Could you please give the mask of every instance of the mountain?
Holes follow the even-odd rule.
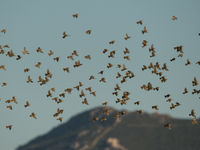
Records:
[[[193,125],[191,120],[181,119],[176,119],[171,117],[167,115],[162,115],[157,113],[151,114],[145,113],[139,114],[136,112],[126,112],[126,115],[120,115],[120,119],[115,119],[114,116],[118,111],[112,108],[108,108],[111,110],[110,115],[104,114],[105,108],[99,107],[85,112],[73,117],[67,122],[53,129],[48,133],[42,136],[36,138],[25,145],[18,147],[17,150],[170,150],[196,150],[200,149],[200,125]],[[167,123],[172,123],[172,129],[170,130],[163,126]],[[93,121],[93,118],[97,116],[99,117],[99,121]],[[105,116],[107,117],[107,121],[102,121],[101,118]]]

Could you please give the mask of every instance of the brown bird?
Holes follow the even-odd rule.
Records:
[[[176,58],[174,57],[171,59],[170,60],[171,62],[176,60]]]
[[[82,65],[79,60],[77,61],[75,61],[74,69],[76,67],[78,67]]]
[[[62,69],[65,70],[63,71],[70,72],[69,67],[67,67]]]
[[[5,34],[6,33],[6,29],[2,29],[1,32]]]
[[[189,116],[196,117],[194,109],[192,109],[190,114],[189,115]]]
[[[26,103],[24,106],[26,108],[30,106],[30,104],[27,100]]]
[[[75,50],[72,52],[72,55],[77,56],[79,56],[78,52]]]
[[[85,97],[85,92],[84,94],[83,90],[81,90],[81,94],[78,96],[82,97],[80,98]]]
[[[110,44],[114,44],[115,42],[115,40],[113,40],[108,43]]]
[[[99,82],[103,82],[106,83],[106,79],[104,77],[100,79]]]
[[[6,66],[4,65],[0,65],[0,69],[4,69],[2,70],[6,71]]]
[[[142,48],[146,47],[148,42],[147,40],[143,40],[142,44],[143,44]]]
[[[33,111],[30,116],[31,117],[35,119],[37,119],[36,115]]]
[[[54,54],[53,50],[50,50],[48,54],[50,56]]]
[[[143,31],[142,29],[142,34],[147,33],[148,32],[146,28],[146,27],[145,25]]]
[[[88,98],[84,98],[83,102],[81,103],[84,104],[89,105],[87,99]]]
[[[12,110],[12,105],[8,105],[8,106],[5,107],[9,109]]]
[[[197,86],[198,85],[198,81],[195,76],[193,82],[192,80],[192,85],[195,86]]]
[[[87,29],[86,34],[90,35],[92,31],[93,30],[88,30]]]
[[[56,61],[58,62],[60,59],[60,57],[56,57],[52,59]]]
[[[92,92],[92,88],[90,87],[84,89],[88,91],[91,92]]]
[[[23,57],[19,55],[18,55],[17,56],[16,60],[19,60]]]
[[[52,94],[50,90],[48,90],[48,94],[45,96],[49,97],[52,97]]]
[[[74,18],[78,18],[79,14],[77,13],[75,14],[73,14],[72,17]]]
[[[187,94],[188,93],[188,89],[186,88],[184,88],[184,90],[183,94]]]
[[[87,55],[86,54],[85,59],[87,59],[91,60],[91,56],[89,55]]]
[[[174,21],[178,19],[176,16],[172,16],[172,20]]]
[[[63,39],[70,36],[70,35],[65,32],[63,32],[63,38],[62,36]]]
[[[152,109],[159,110],[158,105],[154,105],[153,107],[152,105]]]
[[[4,87],[8,85],[6,84],[8,83],[4,82],[2,83],[2,87]]]
[[[107,101],[101,104],[104,105],[106,106],[108,103]]]
[[[97,117],[93,117],[93,121],[98,121],[100,119]]]
[[[28,78],[27,83],[31,83],[29,82],[33,83],[33,81],[29,75]]]
[[[128,54],[130,54],[130,50],[127,48],[126,47],[124,51],[123,51],[125,55]]]
[[[140,114],[144,113],[143,112],[142,110],[137,110],[136,112]]]
[[[191,63],[189,59],[187,59],[187,63],[186,61],[185,66],[192,64]]]
[[[199,65],[200,65],[200,61],[199,61],[197,62],[195,63]]]
[[[12,129],[13,125],[7,125],[6,128],[10,130]]]
[[[25,68],[24,71],[25,72],[29,72],[31,70],[29,68]]]
[[[95,79],[95,78],[92,74],[89,79],[90,80]]]
[[[72,90],[72,88],[68,88],[68,89],[63,90],[69,94],[71,94]]]
[[[90,95],[96,96],[96,92],[94,91],[89,93],[92,94]]]
[[[66,57],[69,59],[74,60],[73,55],[69,56]]]
[[[25,54],[30,54],[27,50],[25,46],[24,49],[22,52],[22,54],[27,55]]]
[[[130,37],[127,33],[124,38],[126,40],[130,39],[131,37],[131,35]]]
[[[105,72],[103,70],[101,71],[97,74],[101,74],[101,75]]]
[[[44,53],[44,52],[39,46],[36,51],[39,53]]]
[[[38,62],[35,66],[35,67],[40,68],[42,64],[42,62]]]
[[[140,103],[140,101],[138,101],[134,102],[135,105],[139,105]]]
[[[104,49],[103,52],[104,54],[108,52],[109,50],[108,49]]]
[[[135,23],[142,25],[144,23],[142,22],[144,21],[140,20]]]
[[[172,127],[170,123],[168,123],[163,126],[167,128],[170,130],[172,129]]]
[[[60,117],[55,120],[57,120],[61,122],[62,122],[63,118],[64,117]]]

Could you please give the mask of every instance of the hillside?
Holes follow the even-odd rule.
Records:
[[[118,111],[110,107],[111,112],[109,116],[101,113],[105,110],[100,107],[82,113],[78,115],[71,118],[68,122],[64,123],[57,127],[53,129],[48,133],[42,136],[36,138],[24,145],[17,148],[17,150],[135,150],[179,150],[177,149],[186,150],[195,150],[199,149],[200,145],[200,125],[192,125],[191,120],[175,119],[166,115],[154,114],[142,113],[144,114],[139,114],[135,112],[126,112],[126,115],[121,115],[119,119],[115,119],[114,116]],[[167,130],[169,129],[163,127],[164,124],[168,123],[169,121],[172,125],[172,130]],[[94,116],[98,116],[99,120],[95,122],[93,120]],[[107,121],[101,121],[101,118],[105,116],[107,117]]]

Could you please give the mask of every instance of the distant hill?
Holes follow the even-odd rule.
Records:
[[[28,144],[18,147],[17,150],[200,150],[200,125],[192,125],[191,120],[175,119],[166,115],[142,113],[143,114],[139,114],[135,112],[128,112],[124,115],[120,116],[120,119],[116,119],[112,117],[119,111],[112,108],[109,116],[102,114],[105,108],[100,107],[84,112],[71,118],[68,122],[64,123],[57,127],[53,129],[48,133],[42,136],[40,136],[29,142]],[[170,122],[172,125],[172,130],[167,130],[169,129],[163,127],[164,124]],[[109,119],[103,122],[102,123],[101,118],[105,116]],[[99,121],[93,121],[94,116],[99,116]]]

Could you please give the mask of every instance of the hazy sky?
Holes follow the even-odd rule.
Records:
[[[158,105],[160,109],[159,113],[167,113],[173,116],[187,119],[191,109],[195,109],[198,117],[200,102],[199,96],[191,94],[193,88],[192,81],[195,75],[200,81],[200,66],[194,63],[200,60],[200,50],[199,48],[200,36],[198,36],[200,24],[198,17],[200,13],[200,0],[194,0],[113,0],[61,0],[57,1],[49,0],[36,0],[32,1],[24,0],[0,0],[0,29],[7,29],[6,35],[0,34],[0,45],[8,44],[15,54],[20,54],[23,58],[17,62],[15,58],[10,58],[4,55],[0,55],[0,65],[6,65],[7,71],[0,70],[0,85],[4,82],[8,83],[8,87],[0,87],[0,129],[0,149],[11,150],[27,142],[37,136],[45,133],[54,127],[60,124],[52,115],[56,112],[57,108],[64,108],[63,119],[64,122],[74,115],[83,111],[101,105],[104,101],[109,101],[109,105],[118,108],[125,108],[134,111],[140,109],[149,112],[157,112],[151,109],[151,105]],[[115,79],[117,70],[116,65],[118,63],[127,65],[127,67],[135,73],[135,78],[129,80],[128,82],[121,85],[122,89],[131,92],[130,100],[127,104],[122,106],[115,103],[116,97],[112,95],[115,84],[121,82]],[[96,98],[87,94],[89,105],[83,105],[76,90],[66,97],[63,103],[57,104],[49,98],[46,97],[47,91],[54,86],[56,90],[55,96],[63,92],[64,89],[73,87],[77,85],[79,81],[83,82],[84,87],[92,86],[97,93]],[[167,63],[169,71],[164,74],[168,80],[166,83],[161,83],[157,76],[151,74],[150,70],[144,71],[141,70],[142,66],[158,60],[160,64]],[[45,85],[41,86],[37,83],[39,75],[43,76],[48,67],[53,74],[53,79]],[[73,50],[77,50],[80,56],[76,60],[80,60],[83,65],[79,68],[73,69],[73,62],[66,58],[71,54]],[[164,97],[167,93],[171,93],[173,99],[182,105],[174,110],[169,109],[171,103],[166,103]],[[150,80],[153,86],[160,86],[160,92],[151,91],[149,92],[139,89],[143,84],[147,84]],[[183,45],[184,56],[173,62],[169,62],[172,57],[177,57],[178,53],[173,50],[173,47]],[[17,98],[19,104],[13,104],[13,110],[7,110],[5,101],[13,96]],[[103,49],[117,50],[116,58],[108,59],[107,55],[102,54]],[[125,47],[129,48],[131,52],[131,61],[123,60],[123,51]],[[149,47],[153,42],[157,56],[150,59]],[[29,74],[34,80],[34,84],[27,84],[26,81]],[[25,56],[21,54],[24,47],[32,54]],[[34,111],[38,117],[37,121],[28,116]],[[147,48],[142,48],[142,42],[144,39],[149,41]],[[147,27],[148,33],[143,36],[141,32],[143,26]],[[61,69],[65,67],[71,67],[71,73],[66,73]],[[65,39],[61,38],[64,31],[72,36]],[[100,77],[106,77],[108,83],[99,83]],[[39,46],[44,50],[44,54],[35,53]],[[189,89],[189,94],[183,96],[182,92],[185,87]],[[40,69],[36,68],[35,65],[38,61],[42,61],[42,65]],[[193,64],[185,67],[186,59],[190,59]],[[50,57],[47,54],[51,48],[56,53]],[[89,75],[94,75],[97,79],[92,81],[88,81]],[[91,55],[92,61],[83,58],[87,53]],[[113,63],[114,67],[110,69],[105,69],[108,63]],[[136,107],[133,103],[139,99],[142,105]],[[27,100],[31,103],[30,107],[25,109],[24,106]],[[127,32],[132,38],[126,41],[124,38]],[[144,25],[138,25],[135,23],[142,18]],[[4,127],[11,124],[14,128],[10,131]],[[89,29],[93,30],[91,35],[86,35],[85,31]],[[115,40],[117,44],[111,45],[107,44],[110,40]],[[60,61],[57,63],[52,59],[60,55]],[[72,17],[75,12],[79,14],[78,20]],[[177,21],[172,21],[170,17],[175,16],[179,17]],[[97,73],[101,70],[105,70],[105,74],[102,76]],[[27,67],[32,70],[28,73],[22,71]]]

